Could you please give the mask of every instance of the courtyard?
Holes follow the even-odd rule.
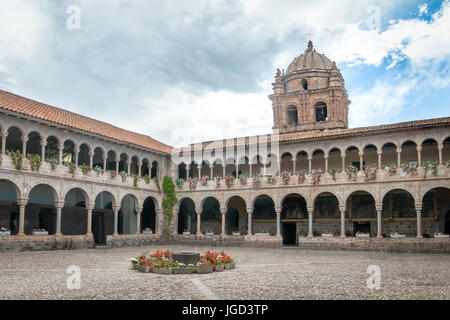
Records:
[[[191,299],[195,300],[210,299],[374,299],[450,299],[450,256],[438,254],[403,254],[347,251],[303,250],[291,248],[276,249],[228,248],[217,248],[171,245],[165,246],[132,247],[108,249],[68,250],[0,253],[0,299],[162,299],[166,300]],[[208,249],[223,250],[236,260],[236,269],[208,274],[176,275],[162,275],[151,273],[142,273],[131,270],[130,258],[149,253],[159,249],[168,249],[173,252],[182,251],[194,251],[202,253]],[[381,285],[379,289],[367,289],[367,279],[371,276],[366,272],[370,265],[377,265],[381,271]],[[67,273],[68,266],[79,266],[81,273],[81,289],[68,289],[67,280],[71,275]]]

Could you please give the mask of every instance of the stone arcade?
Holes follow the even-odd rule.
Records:
[[[114,246],[147,244],[160,241],[164,219],[160,183],[164,176],[181,179],[221,178],[189,189],[189,181],[177,193],[178,199],[171,228],[174,241],[185,243],[262,246],[300,245],[319,246],[324,242],[336,247],[356,246],[374,249],[449,251],[449,239],[432,237],[436,233],[450,234],[450,117],[360,128],[348,128],[348,107],[350,103],[341,73],[334,62],[316,52],[310,40],[306,50],[289,65],[285,72],[277,70],[270,99],[273,105],[274,135],[205,142],[177,150],[148,136],[127,131],[105,123],[0,90],[1,163],[0,168],[0,226],[10,231],[0,236],[0,251],[92,247],[96,244],[110,244]],[[228,187],[224,180],[229,176],[249,178]],[[351,237],[358,233],[368,233],[371,238],[362,240]],[[42,160],[39,169],[34,168],[36,162],[29,155],[38,155]],[[405,239],[390,239],[391,232],[406,235]],[[260,187],[255,188],[254,175],[260,175]],[[299,174],[290,176],[286,173],[304,172],[304,182]],[[49,235],[38,235],[39,228]],[[323,238],[327,234],[333,234],[332,239]],[[17,168],[19,157],[23,163]]]

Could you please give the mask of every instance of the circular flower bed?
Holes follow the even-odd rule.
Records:
[[[164,251],[157,251],[147,256],[141,256],[131,259],[132,269],[145,273],[170,274],[187,274],[196,273],[201,274],[206,273],[210,273],[214,271],[220,271],[234,269],[235,265],[234,259],[233,259],[222,251],[220,252],[213,252],[209,250],[205,252],[205,254],[200,256],[200,261],[196,264],[188,264],[188,265],[175,261],[172,254],[169,250]]]

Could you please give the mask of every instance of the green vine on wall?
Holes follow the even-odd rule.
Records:
[[[133,185],[136,189],[137,187],[138,182],[138,178],[139,178],[137,174],[134,174],[132,175],[133,179]]]
[[[162,187],[164,192],[164,198],[162,204],[164,212],[165,217],[164,222],[165,220],[165,225],[163,229],[164,234],[168,236],[170,235],[170,228],[173,217],[173,208],[178,201],[175,191],[175,185],[171,177],[165,176],[163,180],[163,183]]]
[[[29,161],[30,165],[30,169],[33,171],[38,171],[40,167],[41,163],[41,159],[39,155],[37,154],[28,154],[27,157]]]
[[[159,194],[161,194],[161,190],[159,181],[158,177],[154,177],[153,180],[155,183]]]
[[[23,157],[21,152],[18,150],[14,151],[11,151],[6,154],[11,157],[15,166],[16,170],[21,170],[22,168]]]

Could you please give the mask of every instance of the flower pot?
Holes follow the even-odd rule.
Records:
[[[32,235],[48,235],[48,231],[32,231]]]
[[[208,232],[204,234],[207,236],[211,236],[215,235],[211,232]]]
[[[206,265],[202,267],[200,267],[197,269],[197,273],[200,274],[212,273],[214,269],[213,270],[213,266]]]
[[[172,268],[172,274],[190,274],[192,273],[192,269],[188,268]]]
[[[0,236],[8,236],[12,233],[9,231],[1,231],[0,234]]]
[[[449,238],[449,235],[447,234],[436,234],[435,233],[434,238]]]
[[[225,271],[226,270],[230,270],[235,268],[235,266],[234,262],[232,263],[228,263],[224,264]]]
[[[219,271],[217,272],[224,271],[225,268],[224,265],[215,265],[214,267],[214,271]]]
[[[370,234],[356,234],[355,236],[358,238],[369,238],[370,236]]]
[[[232,235],[235,236],[240,236],[240,232],[232,232]]]
[[[135,270],[139,270],[139,264],[132,264],[132,269]]]
[[[142,271],[144,273],[151,273],[152,267],[150,266],[143,266]]]
[[[144,231],[141,233],[146,234],[153,234],[153,231],[142,230]]]
[[[153,273],[160,274],[168,275],[172,274],[172,268],[170,267],[166,268],[153,268]]]
[[[328,233],[324,233],[320,236],[323,237],[328,238],[326,237],[330,238],[328,237],[333,237],[333,234]]]
[[[191,235],[191,233],[189,232],[183,232],[183,235]]]

